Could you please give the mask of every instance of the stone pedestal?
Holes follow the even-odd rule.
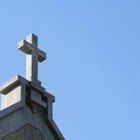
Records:
[[[37,85],[27,80],[20,76],[16,76],[2,86],[0,88],[0,92],[2,95],[1,101],[0,122],[0,140],[64,140],[63,136],[54,122],[52,116],[52,105],[55,100],[55,97],[48,93],[41,85]]]

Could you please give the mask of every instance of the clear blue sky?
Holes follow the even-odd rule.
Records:
[[[58,0],[41,0],[37,1],[33,0],[4,0],[0,2],[0,43],[1,47],[0,60],[0,84],[18,74],[25,76],[25,55],[21,52],[17,50],[17,45],[18,41],[23,39],[32,32],[39,36],[39,45],[41,49],[47,52],[48,57],[47,61],[39,65],[39,78],[42,82],[42,85],[51,93],[56,96],[56,101],[54,105],[54,118],[66,140],[140,140],[140,40],[140,0]]]

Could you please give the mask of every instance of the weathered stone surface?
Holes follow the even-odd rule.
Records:
[[[33,104],[34,111],[32,113],[32,111],[27,105],[5,116],[1,118],[0,119],[0,140],[6,137],[10,134],[14,133],[20,129],[21,128],[28,124],[32,125],[35,128],[40,131],[45,140],[59,140],[55,135],[56,133],[49,128],[51,127],[47,124],[45,116],[45,111],[46,111],[43,107],[36,105],[38,104]],[[5,111],[9,108],[6,109],[2,111]],[[26,134],[27,133],[23,134],[26,135]],[[9,140],[11,140],[10,137]]]
[[[1,110],[2,110],[20,101],[21,99],[21,86],[19,86],[17,87],[12,90],[7,94],[6,95],[4,94],[1,95]]]
[[[27,124],[29,124],[33,126],[37,129],[38,129],[45,139],[46,140],[64,140],[64,139],[61,133],[53,120],[52,111],[52,105],[55,100],[54,96],[53,96],[45,91],[43,87],[42,89],[39,84],[39,86],[32,84],[28,81],[20,76],[16,76],[16,78],[14,78],[1,87],[1,90],[0,88],[2,94],[7,96],[8,97],[8,94],[12,96],[12,94],[20,93],[20,101],[15,104],[8,106],[4,110],[0,111],[0,139],[1,139],[16,131]],[[10,100],[10,98],[7,98],[8,100],[8,105],[12,103],[17,98],[13,97],[14,100]]]
[[[1,139],[2,140],[45,140],[45,139],[40,132],[40,131],[31,125],[28,124],[26,125],[21,128],[20,128],[7,136]]]
[[[0,103],[1,103],[0,106],[0,110],[2,110],[9,107],[14,104],[20,101],[21,100],[21,96],[25,96],[21,93],[24,91],[22,84],[21,83],[22,80],[22,83],[26,82],[26,80],[20,76],[18,75],[17,75],[1,86],[0,87],[1,98],[0,99],[1,100]]]

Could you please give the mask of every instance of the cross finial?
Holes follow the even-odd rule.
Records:
[[[38,84],[38,61],[41,62],[45,60],[46,58],[46,53],[42,51],[39,49],[38,48],[38,40],[37,36],[33,34],[29,34],[26,38],[26,40],[23,40],[18,43],[18,49],[22,51],[26,54],[26,79],[36,84]]]
[[[30,34],[26,37],[26,41],[27,41],[33,45],[34,47],[38,47],[38,37],[32,33]]]

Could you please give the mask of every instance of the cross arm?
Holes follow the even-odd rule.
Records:
[[[38,61],[41,62],[45,60],[46,60],[46,53],[42,51],[39,49],[37,49],[38,57]]]
[[[45,60],[46,58],[46,53],[37,48],[36,48],[31,44],[25,40],[23,40],[19,42],[18,45],[18,49],[22,51],[27,54],[31,54],[33,50],[35,50],[38,56],[38,61],[41,62]]]
[[[24,40],[23,40],[19,42],[18,45],[18,49],[22,51],[27,54],[31,54],[32,49],[32,45],[26,41]]]

